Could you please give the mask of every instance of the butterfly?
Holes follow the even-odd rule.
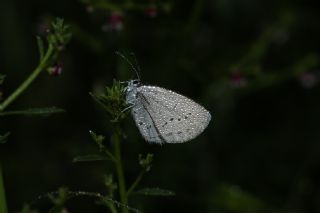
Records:
[[[164,143],[183,143],[195,138],[205,130],[211,119],[211,113],[203,107],[192,100],[184,96],[170,90],[155,86],[147,86],[141,84],[140,80],[130,80],[126,89],[126,101],[131,107],[131,112],[134,120],[141,134],[145,140],[151,143],[163,144]]]
[[[131,113],[138,129],[145,140],[151,143],[161,144],[168,143],[182,143],[193,139],[203,132],[207,127],[211,119],[211,115],[209,111],[189,98],[167,89],[155,86],[142,85],[140,78],[139,73],[128,59],[120,53],[115,52],[120,56],[133,68],[137,75],[138,79],[128,81],[125,90],[126,102],[131,109]]]

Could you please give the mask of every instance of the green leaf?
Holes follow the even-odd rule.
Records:
[[[145,189],[141,189],[133,193],[135,194],[151,196],[175,196],[175,193],[172,191],[164,189],[158,188],[143,188]]]
[[[10,111],[1,112],[0,115],[0,116],[17,115],[35,116],[34,115],[48,116],[55,113],[60,113],[65,112],[65,110],[60,108],[54,107],[49,107],[45,108],[33,108],[24,110]]]
[[[62,50],[64,47],[70,40],[72,36],[72,34],[69,26],[64,24],[64,20],[60,18],[58,18],[51,24],[52,26],[52,30],[47,37],[48,42],[52,45],[59,50]]]
[[[41,37],[39,36],[35,37],[37,38],[37,43],[39,52],[40,60],[41,61],[43,59],[44,55],[44,43]]]
[[[108,175],[104,175],[104,183],[106,187],[108,190],[108,195],[109,197],[113,197],[114,192],[118,187],[116,183],[114,181],[113,175],[111,174],[106,174]]]
[[[110,160],[110,158],[109,158],[104,155],[95,154],[91,154],[91,155],[78,156],[73,159],[74,164],[76,162],[84,162],[97,161]]]
[[[114,80],[112,86],[110,87],[106,87],[104,94],[94,95],[96,94],[90,94],[97,103],[109,114],[111,118],[111,122],[117,123],[121,121],[125,118],[129,111],[124,109],[128,109],[128,105],[125,100],[124,95],[125,87],[118,81]]]
[[[221,183],[221,184],[215,187],[215,189],[214,196],[212,196],[214,204],[224,209],[228,212],[244,212],[248,213],[263,212],[273,212],[267,204],[262,200],[256,197],[255,195],[248,192],[240,188],[239,186],[226,183]]]
[[[10,132],[5,133],[4,135],[0,135],[0,145],[2,143],[6,143],[8,138],[10,134]]]
[[[106,138],[102,135],[99,135],[94,132],[95,131],[90,130],[89,133],[92,138],[94,141],[95,142],[96,142],[100,149],[101,151],[104,147],[103,142],[105,139]]]
[[[145,158],[141,155],[143,154],[139,154],[139,163],[142,168],[147,172],[150,171],[152,165],[153,157],[155,155],[148,153]]]

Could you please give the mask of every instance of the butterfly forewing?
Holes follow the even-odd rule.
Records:
[[[172,91],[163,88],[151,86],[142,86],[138,88],[137,96],[138,96],[144,111],[148,114],[156,134],[158,134],[157,141],[171,143],[176,143],[185,142],[194,138],[200,134],[206,128],[210,121],[211,117],[210,113],[200,105],[188,98]]]
[[[136,123],[137,126],[140,132],[146,141],[157,143],[162,143],[164,142],[155,126],[154,127],[154,122],[151,117],[149,113],[145,108],[140,99],[140,97],[137,97],[137,103],[141,103],[142,104],[137,104],[133,106],[132,110],[132,114]]]

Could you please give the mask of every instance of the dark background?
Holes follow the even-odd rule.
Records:
[[[0,72],[7,75],[2,91],[6,97],[25,79],[38,63],[38,55],[35,36],[44,34],[43,28],[54,16],[62,17],[72,28],[73,38],[60,59],[64,66],[62,75],[57,77],[50,76],[44,72],[25,93],[10,106],[11,110],[34,107],[59,106],[68,112],[47,117],[1,117],[0,126],[1,134],[7,131],[11,132],[10,140],[0,148],[0,157],[2,162],[9,209],[11,213],[22,208],[23,204],[33,201],[37,196],[64,186],[72,190],[84,190],[104,193],[103,175],[112,169],[111,164],[103,162],[73,164],[72,159],[78,155],[96,153],[98,149],[87,132],[91,129],[107,136],[111,134],[106,117],[90,97],[89,92],[100,92],[103,87],[112,84],[112,79],[124,81],[135,77],[121,58],[115,55],[115,51],[134,52],[140,64],[142,79],[145,84],[158,85],[178,92],[199,102],[212,113],[213,119],[205,132],[194,140],[184,144],[157,146],[145,143],[130,117],[126,120],[125,131],[128,137],[122,144],[127,182],[132,182],[139,171],[138,154],[154,153],[155,157],[152,169],[142,182],[141,187],[159,187],[176,191],[176,197],[137,197],[131,200],[130,205],[146,212],[291,212],[320,212],[320,140],[319,121],[320,117],[319,80],[320,15],[317,1],[256,1],[252,0],[182,1],[139,1],[147,6],[153,3],[157,5],[157,16],[152,18],[142,9],[122,10],[123,29],[116,31],[106,30],[111,11],[97,8],[88,13],[88,5],[78,1],[36,1],[0,0]],[[66,203],[69,212],[107,212],[90,198],[78,198]],[[41,199],[32,207],[44,212],[49,202]],[[121,6],[123,2],[114,2]]]

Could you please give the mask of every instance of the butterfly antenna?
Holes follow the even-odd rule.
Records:
[[[140,73],[141,73],[141,69],[136,57],[136,55],[132,52],[129,54],[133,57],[135,64],[136,68],[137,66],[137,71],[136,72],[138,73],[136,73],[138,77],[139,80],[141,80]]]
[[[121,57],[129,64],[136,74],[138,78],[139,82],[141,79],[138,71],[133,64],[129,61],[127,57],[126,57],[121,53],[118,51],[116,51],[115,54],[119,55]],[[138,69],[140,70],[139,66]]]

